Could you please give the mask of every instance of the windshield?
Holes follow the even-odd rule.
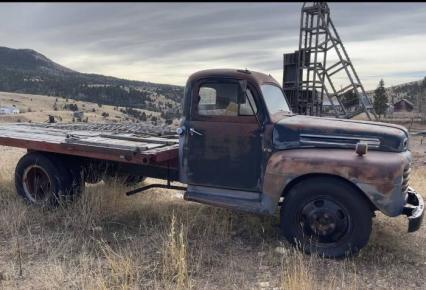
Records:
[[[274,85],[266,84],[262,85],[261,84],[261,88],[264,99],[268,110],[270,115],[272,115],[278,112],[291,112],[288,104],[280,88]]]

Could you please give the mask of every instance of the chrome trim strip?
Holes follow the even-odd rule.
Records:
[[[326,135],[308,134],[300,134],[301,137],[305,137],[322,138],[326,138],[341,139],[360,140],[362,139],[363,140],[380,142],[381,141],[377,138],[372,138],[354,137],[348,136],[330,135]]]
[[[381,142],[378,138],[369,138],[345,136],[327,135],[304,134],[300,134],[300,141],[304,143],[310,144],[314,144],[335,145],[339,145],[354,146],[357,144],[348,142],[346,143],[341,141],[355,141],[362,142],[366,143],[373,148],[377,148],[379,147]],[[337,142],[332,142],[332,140],[328,141],[328,140],[319,141],[313,140],[308,140],[311,139],[335,139],[336,141]]]

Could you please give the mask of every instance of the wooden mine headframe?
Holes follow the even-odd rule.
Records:
[[[283,88],[288,98],[293,111],[298,114],[321,116],[332,113],[338,118],[350,118],[364,112],[370,120],[377,118],[370,100],[367,95],[338,33],[330,17],[330,10],[326,2],[313,2],[309,5],[305,2],[302,7],[301,11],[299,45],[299,49],[293,53],[284,54]],[[340,80],[344,79],[348,84],[338,88],[333,80],[337,73],[341,75]],[[332,65],[327,64],[327,56],[333,54]]]

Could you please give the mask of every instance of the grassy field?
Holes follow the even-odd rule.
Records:
[[[353,258],[338,261],[303,255],[284,242],[278,239],[278,217],[260,217],[183,201],[180,192],[174,191],[151,190],[146,193],[129,197],[124,196],[125,189],[118,184],[108,187],[102,184],[88,186],[81,199],[71,206],[48,211],[26,206],[16,195],[12,178],[14,166],[24,151],[0,146],[0,289],[370,289],[424,289],[426,273],[426,231],[424,226],[417,233],[406,234],[407,222],[404,217],[388,218],[380,214],[374,219],[372,236],[367,247]],[[421,192],[426,192],[426,167],[416,167],[412,177],[412,185]]]
[[[123,113],[118,110],[114,110],[114,106],[105,105],[99,106],[95,103],[79,101],[75,100],[41,95],[23,94],[16,93],[0,92],[0,106],[16,106],[22,113],[15,115],[0,115],[0,122],[47,122],[49,115],[55,116],[57,122],[69,123],[72,122],[73,116],[73,112],[68,110],[63,109],[65,104],[75,104],[78,106],[79,110],[84,112],[84,118],[88,118],[89,123],[121,122],[124,121],[134,121],[134,118]],[[160,113],[146,110],[137,109],[141,111],[161,119]],[[106,117],[102,116],[103,112],[109,115]],[[57,110],[54,110],[55,102]]]

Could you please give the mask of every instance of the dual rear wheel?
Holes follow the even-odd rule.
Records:
[[[57,206],[62,203],[67,202],[71,202],[83,192],[86,182],[91,183],[95,181],[89,176],[86,173],[80,162],[77,162],[71,158],[63,157],[57,155],[38,152],[30,152],[23,156],[19,161],[15,170],[15,183],[17,194],[31,204],[47,206]],[[134,185],[143,180],[143,178],[139,177],[126,176],[115,180],[129,186]]]
[[[31,152],[22,157],[19,161],[15,170],[15,183],[17,194],[24,198],[28,203],[39,205],[56,206],[63,202],[71,201],[84,190],[84,180],[80,172],[78,165],[71,162],[69,164],[64,162],[58,157],[52,154],[45,154],[37,152]]]

